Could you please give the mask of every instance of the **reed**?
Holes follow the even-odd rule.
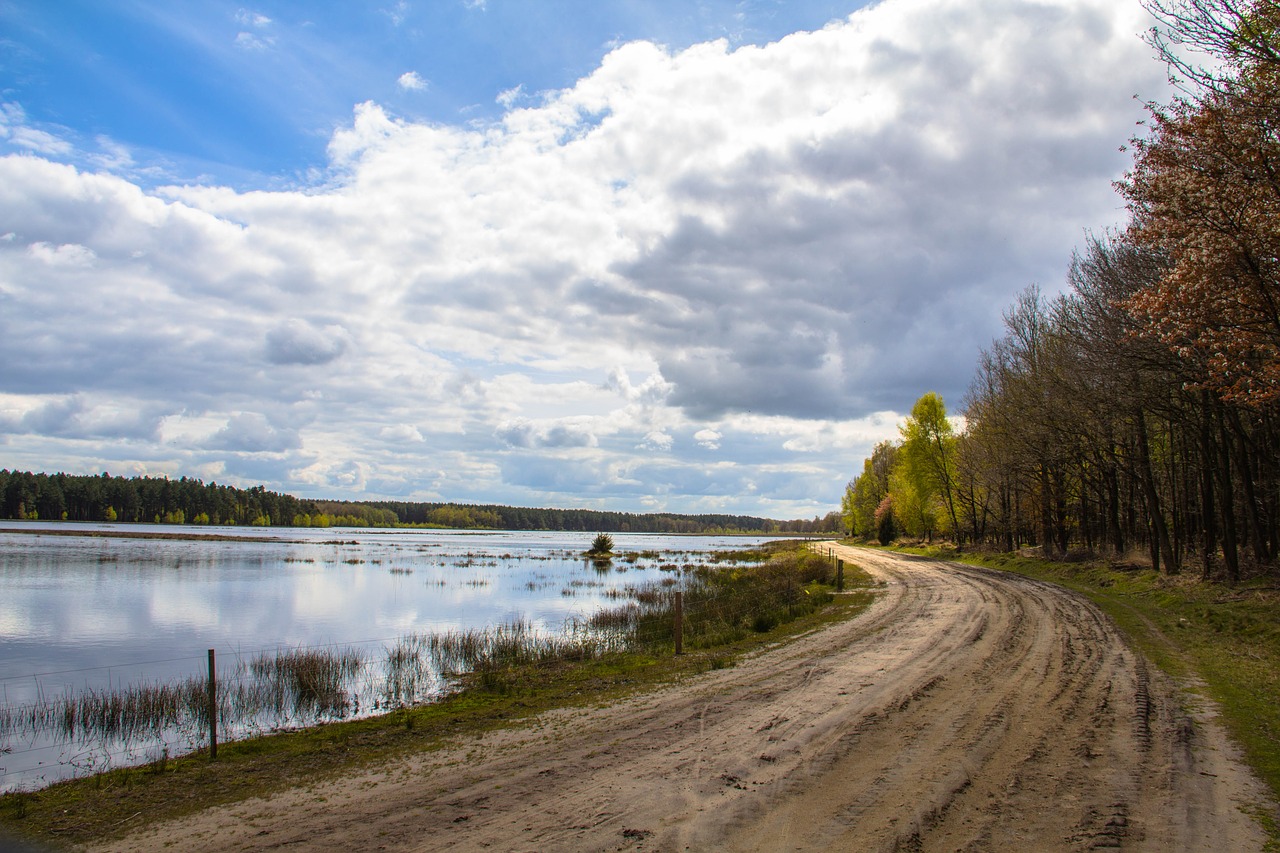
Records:
[[[492,627],[409,634],[386,647],[381,658],[351,648],[281,649],[241,661],[219,680],[216,701],[219,728],[230,737],[358,715],[363,701],[379,711],[402,708],[433,700],[465,684],[505,690],[531,676],[530,667],[553,661],[584,661],[628,651],[660,652],[674,645],[674,598],[678,589],[683,595],[683,642],[688,649],[721,646],[808,614],[832,598],[823,585],[831,571],[827,560],[796,550],[782,550],[757,560],[742,554],[716,565],[664,565],[659,579],[604,592],[616,605],[567,622],[558,632],[549,632],[521,619]],[[131,743],[143,741],[202,743],[208,724],[208,683],[204,677],[190,677],[167,683],[148,683],[39,698],[30,705],[0,708],[0,751],[16,736],[48,738],[66,742]],[[572,580],[565,592],[603,585],[598,579]],[[540,576],[537,587],[551,582]]]
[[[45,734],[64,741],[85,743],[93,741],[114,740],[127,743],[143,738],[155,738],[165,731],[179,726],[189,717],[197,704],[207,704],[207,682],[202,679],[192,678],[173,683],[145,683],[114,690],[87,690],[55,697],[41,697],[29,706],[0,709],[0,740],[22,735]]]
[[[769,548],[756,552],[737,552],[719,565],[669,564],[658,567],[668,573],[658,580],[625,589],[626,604],[595,613],[589,621],[594,628],[627,631],[633,648],[658,651],[674,645],[674,597],[678,586],[683,596],[683,628],[685,645],[690,648],[708,648],[735,642],[753,632],[762,633],[812,612],[832,600],[826,585],[830,580],[830,567],[825,558],[794,547]]]
[[[274,711],[277,715],[318,716],[343,716],[350,703],[347,686],[359,674],[365,663],[364,655],[353,649],[296,649],[278,651],[273,655],[261,654],[250,660],[246,669],[254,678],[243,698],[249,709],[257,707]]]
[[[443,686],[437,670],[432,665],[429,653],[429,635],[413,634],[401,638],[388,648],[384,663],[380,694],[381,706],[385,708],[400,708],[413,705],[441,692]]]

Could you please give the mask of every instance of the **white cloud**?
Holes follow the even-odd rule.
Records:
[[[244,412],[232,416],[221,430],[212,437],[211,444],[214,448],[244,453],[279,453],[300,447],[300,438],[296,432],[288,429],[281,429],[272,424],[266,416],[257,412]]]
[[[13,144],[40,154],[51,156],[64,156],[74,151],[71,143],[45,131],[28,127],[19,127],[10,129],[9,138]]]
[[[668,452],[673,448],[674,440],[672,436],[660,431],[653,431],[646,434],[642,442],[637,447],[648,450],[652,450],[664,452]]]
[[[74,150],[74,146],[67,140],[48,131],[30,126],[24,109],[16,102],[0,103],[0,140],[4,140],[16,147],[38,154],[51,157],[60,157],[68,155]]]
[[[96,256],[92,250],[85,246],[77,244],[65,244],[57,246],[42,241],[31,244],[28,248],[28,254],[33,258],[49,266],[64,267],[88,267],[92,266]]]
[[[604,388],[617,392],[629,401],[652,405],[660,403],[670,394],[672,386],[658,373],[651,374],[638,386],[633,385],[626,370],[620,367],[614,367],[609,373]]]
[[[519,84],[511,88],[502,91],[496,96],[495,101],[505,108],[509,109],[523,96],[523,84]]]
[[[428,87],[428,81],[420,76],[416,71],[409,71],[404,73],[399,77],[397,82],[399,87],[407,91],[425,91]]]
[[[832,505],[875,441],[896,435],[897,414],[930,389],[958,408],[978,350],[998,332],[1001,310],[1026,283],[1060,280],[1083,230],[1116,223],[1124,212],[1110,185],[1127,164],[1119,151],[1143,110],[1131,97],[1161,98],[1164,75],[1136,34],[1145,26],[1137,0],[892,0],[816,31],[737,51],[718,41],[675,53],[649,43],[622,44],[572,87],[528,99],[520,86],[501,95],[507,113],[492,125],[418,124],[364,102],[330,140],[331,171],[308,190],[239,192],[223,187],[168,187],[151,194],[116,176],[83,173],[28,154],[0,158],[0,240],[0,393],[31,400],[112,400],[147,417],[95,442],[95,465],[164,464],[238,479],[267,474],[271,487],[358,498],[363,491],[509,503],[710,509],[805,516]],[[7,464],[39,468],[80,453],[53,428],[55,412],[9,441]],[[274,25],[258,13],[244,11],[245,46],[265,46]],[[26,117],[10,108],[0,129],[11,151]],[[161,449],[148,444],[146,423],[164,423],[175,439]],[[103,157],[128,158],[100,140]]]
[[[723,437],[722,433],[714,429],[708,428],[697,431],[694,435],[695,441],[702,447],[711,450],[716,450],[720,448],[720,443]]]
[[[397,424],[391,426],[383,427],[379,432],[379,436],[385,439],[396,442],[422,442],[424,439],[421,433],[417,427],[409,424]]]
[[[242,31],[236,34],[235,44],[239,47],[245,50],[256,51],[264,51],[275,45],[276,40],[274,36],[259,35],[246,31]]]
[[[268,26],[272,23],[272,19],[265,15],[260,13],[241,8],[237,12],[234,17],[235,21],[243,26],[258,28],[260,29]]]
[[[48,436],[77,440],[113,437],[148,441],[158,439],[160,424],[154,407],[132,408],[110,399],[81,394],[51,396],[43,395],[25,399],[12,397],[0,400],[0,430],[16,434]]]
[[[527,449],[544,448],[583,448],[596,447],[598,443],[597,437],[592,433],[587,425],[572,419],[558,422],[534,422],[525,418],[517,418],[498,424],[494,435],[510,447]]]
[[[328,363],[341,356],[349,345],[347,332],[342,326],[334,324],[320,328],[299,319],[290,319],[270,330],[266,336],[266,351],[268,360],[276,364],[318,365]]]
[[[131,152],[127,147],[103,135],[99,135],[95,138],[100,151],[91,157],[92,162],[100,168],[108,171],[117,172],[130,169],[136,165]]]

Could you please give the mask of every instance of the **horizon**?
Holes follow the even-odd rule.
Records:
[[[728,512],[683,513],[667,510],[636,511],[621,509],[602,510],[589,507],[564,507],[549,505],[540,505],[480,503],[442,499],[423,501],[400,498],[367,498],[358,500],[300,495],[282,492],[275,492],[298,500],[315,504],[349,504],[370,506],[387,503],[402,503],[410,505],[435,505],[465,508],[494,508],[559,512],[592,512],[642,516],[669,516],[693,518],[715,516],[787,523],[821,520],[837,513],[834,509],[823,515],[816,515],[812,518],[805,517],[783,518]],[[0,467],[0,474],[25,474],[34,476],[86,478],[133,479],[150,476],[154,479],[177,480],[193,480],[207,487],[218,487],[231,485],[194,477],[170,477],[164,474],[127,476],[112,474],[108,471],[86,474],[79,474],[62,471],[17,471]],[[20,521],[91,523],[96,524],[105,522],[81,519],[33,519],[9,518],[3,520]],[[250,486],[230,486],[235,489],[246,490],[263,484],[254,484]],[[126,522],[111,522],[153,524],[146,521]]]

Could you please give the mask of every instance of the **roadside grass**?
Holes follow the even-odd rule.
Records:
[[[1244,753],[1246,760],[1280,800],[1280,590],[1275,577],[1257,577],[1234,587],[1200,580],[1195,573],[1166,577],[1148,568],[1099,561],[1059,562],[1013,555],[959,552],[947,547],[905,548],[890,549],[1013,572],[1054,583],[1085,595],[1109,615],[1128,638],[1163,670],[1176,677],[1193,679],[1193,690],[1200,690],[1218,705],[1223,723]],[[1272,838],[1271,849],[1280,850],[1280,830],[1273,819],[1264,821]]]
[[[701,673],[735,666],[743,657],[863,612],[876,596],[874,580],[846,563],[845,585],[850,592],[836,596],[809,580],[794,582],[807,599],[822,594],[823,605],[813,609],[784,608],[795,617],[781,616],[766,628],[752,617],[743,630],[720,634],[727,642],[694,643],[679,657],[662,647],[610,653],[583,659],[535,660],[482,668],[467,678],[457,692],[437,702],[398,710],[383,715],[219,744],[217,761],[210,761],[205,751],[59,783],[40,790],[14,792],[0,796],[0,839],[6,833],[41,844],[76,845],[121,836],[150,823],[179,818],[211,806],[235,803],[299,785],[312,784],[444,746],[459,738],[524,723],[551,709],[598,706],[675,683]],[[815,563],[805,555],[783,552],[764,565],[783,563],[812,575]]]

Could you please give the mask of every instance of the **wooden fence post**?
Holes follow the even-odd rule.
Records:
[[[674,614],[674,637],[675,655],[682,655],[683,633],[683,596],[682,591],[675,591]]]
[[[837,592],[842,592],[844,588],[844,561],[841,559],[837,561],[837,582],[836,586]]]
[[[210,754],[211,760],[216,760],[217,754],[217,731],[218,713],[215,656],[215,650],[211,648],[208,652],[208,714],[209,720]]]

